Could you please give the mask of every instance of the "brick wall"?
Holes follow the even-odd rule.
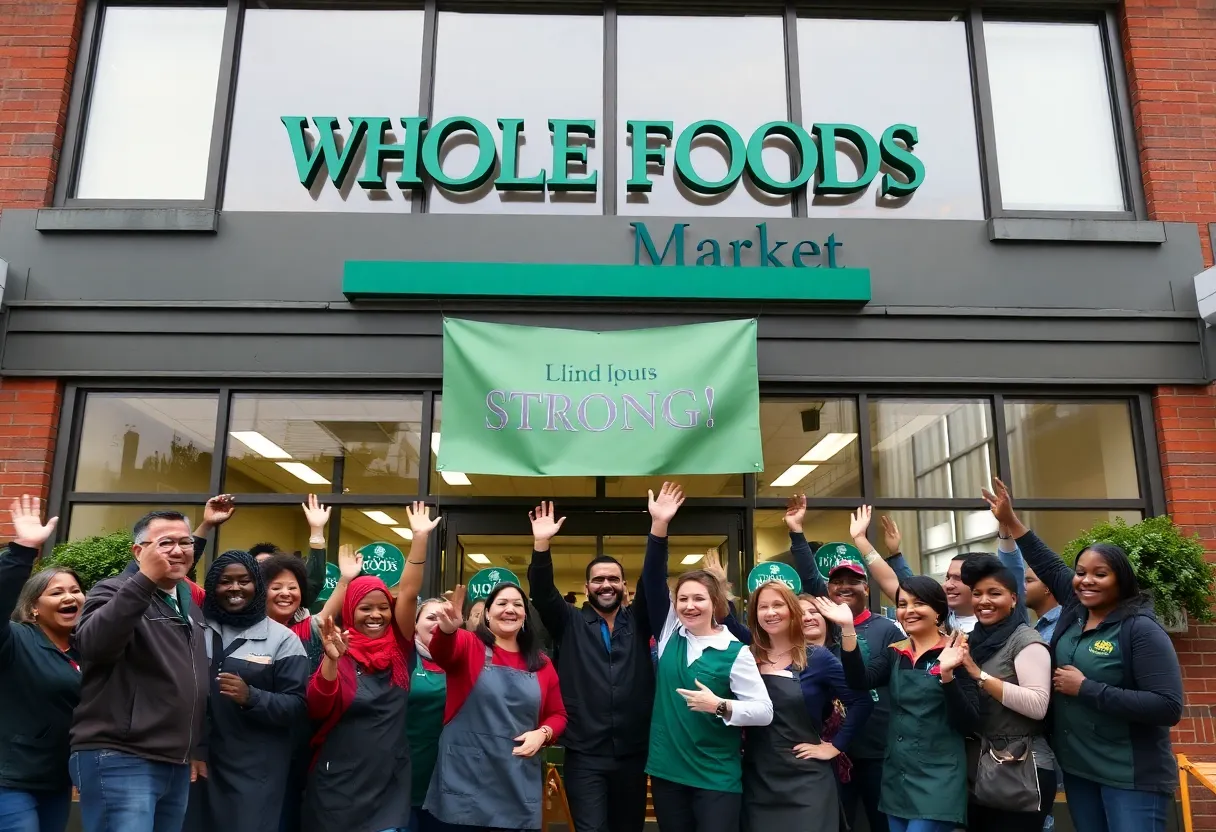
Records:
[[[1216,221],[1216,0],[1127,0],[1123,6],[1122,31],[1135,124],[1138,136],[1144,188],[1150,215],[1153,219],[1198,223],[1206,266],[1214,262],[1207,224]],[[1168,511],[1188,532],[1198,533],[1216,561],[1216,387],[1201,388],[1162,387],[1155,391],[1154,406]],[[1175,642],[1182,665],[1187,702],[1184,718],[1174,733],[1176,751],[1200,759],[1216,759],[1216,723],[1212,715],[1216,700],[1216,626],[1193,627]],[[1198,800],[1193,806],[1197,829],[1216,830],[1216,797],[1200,788],[1192,793]]]

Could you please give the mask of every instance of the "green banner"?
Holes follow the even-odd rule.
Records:
[[[444,324],[442,442],[437,464],[439,471],[520,476],[625,476],[762,472],[755,320],[731,321],[632,331],[598,332],[491,324],[446,318]]]

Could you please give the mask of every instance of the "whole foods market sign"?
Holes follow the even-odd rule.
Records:
[[[363,148],[364,163],[356,183],[367,190],[386,190],[385,162],[398,160],[403,168],[392,184],[404,190],[422,190],[425,176],[450,192],[474,191],[491,180],[499,191],[594,192],[599,186],[599,171],[587,170],[589,141],[597,135],[595,119],[548,119],[547,126],[553,157],[550,167],[524,176],[519,169],[518,148],[526,130],[523,118],[497,118],[495,128],[475,118],[456,115],[429,126],[427,117],[350,116],[344,124],[334,116],[282,116],[302,187],[311,189],[325,169],[334,187],[341,187]],[[746,135],[725,122],[710,119],[694,122],[675,135],[673,122],[661,120],[628,120],[625,129],[632,141],[629,157],[620,161],[631,174],[626,184],[628,193],[649,193],[653,184],[649,166],[657,163],[696,195],[716,195],[731,189],[745,174],[756,187],[772,195],[787,194],[811,186],[815,194],[846,195],[867,190],[884,164],[889,172],[881,174],[881,195],[895,197],[909,196],[924,182],[925,167],[913,151],[919,139],[916,126],[893,123],[878,138],[855,124],[814,123],[809,130],[789,121],[771,121]],[[457,177],[443,170],[442,150],[448,139],[462,134],[472,139],[478,150],[473,169]],[[693,144],[704,137],[714,137],[722,147],[728,170],[720,178],[710,180],[693,164]],[[776,179],[765,166],[763,151],[772,138],[781,138],[790,149],[792,178]],[[837,160],[845,151],[855,158],[858,174],[844,179]],[[386,137],[399,126],[403,131],[400,144]]]

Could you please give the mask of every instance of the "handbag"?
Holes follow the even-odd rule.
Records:
[[[980,737],[980,753],[975,773],[973,792],[976,802],[985,806],[1011,812],[1038,812],[1041,801],[1038,776],[1032,748],[1031,736],[995,737]]]

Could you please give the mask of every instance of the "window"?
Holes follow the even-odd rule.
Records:
[[[997,523],[989,510],[940,510],[922,511],[900,510],[876,510],[870,537],[886,557],[893,553],[885,551],[882,541],[882,527],[878,515],[887,515],[898,525],[902,536],[902,553],[915,574],[929,575],[943,581],[949,564],[956,555],[972,552],[997,552]]]
[[[1070,542],[1097,523],[1112,523],[1120,517],[1129,524],[1139,523],[1143,517],[1142,512],[1092,509],[1079,511],[1020,511],[1019,516],[1025,525],[1035,531],[1042,540],[1057,553],[1061,553]]]
[[[336,117],[334,152],[351,136],[351,116],[392,118],[381,140],[386,144],[400,144],[404,138],[400,118],[417,115],[420,86],[423,12],[412,10],[325,10],[249,8],[245,13],[235,103],[232,117],[224,205],[230,211],[410,212],[412,193],[394,184],[402,170],[401,159],[384,158],[381,171],[385,187],[363,187],[355,181],[366,175],[366,137],[353,152],[346,175],[336,184],[331,179],[342,172],[338,160],[329,154],[308,187],[301,182],[311,171],[301,154],[317,152],[319,142],[330,138],[328,125],[317,126],[316,118]],[[306,117],[302,146],[295,148],[285,118]]]
[[[793,566],[788,528],[784,522],[784,510],[761,510],[754,513],[753,527],[755,559],[757,563],[773,560],[781,561]],[[835,543],[852,543],[849,532],[850,516],[849,511],[809,508],[804,518],[804,535],[812,544]]]
[[[285,506],[260,506],[242,505],[238,496],[236,510],[230,519],[219,529],[217,553],[232,549],[247,550],[258,543],[273,543],[280,551],[307,556],[310,549],[309,541],[310,531],[300,506],[296,504]],[[194,511],[201,516],[201,506]],[[325,502],[323,494],[320,502]]]
[[[472,191],[457,192],[440,187],[433,188],[428,210],[434,213],[539,213],[600,214],[600,189],[611,186],[600,181],[602,164],[603,24],[600,16],[546,16],[439,12],[432,128],[452,116],[472,117],[488,127],[495,140],[498,158],[485,184]],[[443,175],[459,180],[468,177],[488,154],[467,131],[446,140],[441,152]],[[558,137],[550,133],[550,119],[592,121],[597,137],[589,140],[578,125],[560,126]],[[554,148],[567,145],[575,155],[586,153],[585,163],[556,158]],[[522,119],[522,127],[504,129],[497,119]],[[512,155],[518,153],[512,170],[503,170]],[[597,179],[592,186],[587,180],[594,174]]]
[[[213,394],[144,397],[121,394],[91,393],[86,396],[79,454],[77,458],[74,491],[98,492],[203,493],[209,489],[217,411],[217,397]]]
[[[814,195],[809,209],[810,217],[876,217],[936,219],[984,219],[966,24],[958,20],[859,20],[814,18],[797,21],[802,123],[809,130],[817,121],[858,125],[877,141],[893,125],[904,124],[916,127],[918,140],[913,151],[927,172],[922,185],[909,197],[882,196],[882,178],[894,171],[884,162],[867,188],[850,196]],[[835,155],[841,181],[857,181],[859,156],[842,148]]]
[[[202,516],[202,505],[177,505],[169,503],[158,503],[145,505],[127,504],[116,505],[78,504],[73,507],[69,516],[68,533],[67,539],[74,540],[121,531],[130,532],[136,521],[149,512],[156,510],[177,511],[185,515],[192,529],[196,527]]]
[[[1126,402],[1090,403],[1051,402],[1007,402],[1005,406],[1014,494],[1021,497],[1068,499],[1134,499],[1140,496],[1130,413]]]
[[[870,403],[871,436],[877,495],[884,497],[951,498],[979,498],[979,486],[989,484],[994,468],[990,405],[983,401],[884,400]]]
[[[196,200],[205,198],[219,70],[226,13],[224,8],[188,8],[110,7],[105,9],[75,197],[83,199]]]
[[[661,488],[664,481],[678,480],[682,486],[686,497],[743,497],[743,474],[730,475],[695,475],[636,477],[605,477],[605,497],[645,497],[651,489],[657,494]]]
[[[745,143],[760,125],[788,119],[783,23],[779,17],[671,17],[621,16],[618,20],[618,213],[623,215],[732,216],[741,217],[792,216],[790,196],[772,197],[757,190],[745,175],[733,176],[745,160],[729,153],[725,142],[707,133],[694,140],[689,153],[694,174],[709,183],[733,181],[724,191],[714,196],[702,196],[685,187],[675,172],[679,136],[691,125],[709,119],[720,120],[735,129]],[[645,165],[641,135],[629,140],[627,125],[630,120],[672,121],[673,133],[669,142],[652,135],[649,146],[665,146],[665,166]],[[779,143],[765,144],[763,158],[766,170],[777,181],[790,180],[790,154]],[[649,179],[650,191],[627,190],[626,182]]]
[[[983,28],[991,93],[1002,204],[1005,210],[1088,211],[1123,212],[1125,204],[1102,31],[1098,25],[1081,23],[1036,23],[985,21]]]
[[[417,494],[422,397],[251,395],[240,394],[233,397],[225,485],[229,493],[321,493],[335,491],[346,493]]]
[[[808,498],[860,496],[860,449],[856,403],[854,399],[824,399],[803,401],[762,401],[760,411],[764,472],[758,475],[757,494],[762,497],[776,497],[804,493]]]

